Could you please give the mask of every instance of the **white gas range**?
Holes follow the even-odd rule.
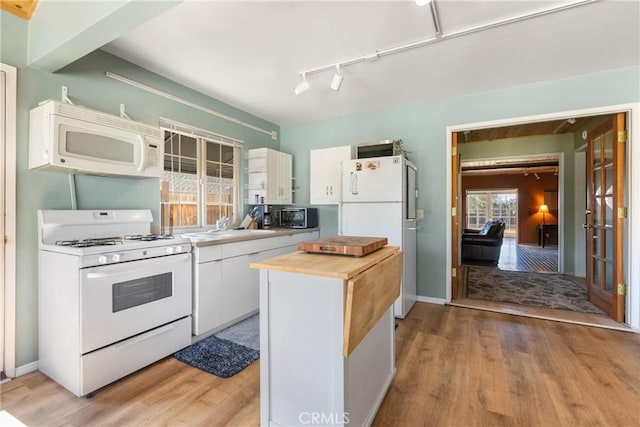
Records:
[[[149,234],[153,216],[149,210],[40,210],[38,214],[39,348],[39,369],[78,396],[83,396],[191,344],[191,318],[192,296],[191,244],[188,238]]]

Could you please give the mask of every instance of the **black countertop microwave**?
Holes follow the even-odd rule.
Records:
[[[282,208],[280,212],[280,226],[286,228],[312,228],[318,226],[318,217],[317,208]]]

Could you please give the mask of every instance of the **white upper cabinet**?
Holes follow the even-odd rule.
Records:
[[[352,159],[353,148],[350,146],[342,146],[323,149],[310,150],[310,204],[337,204],[341,201],[342,173],[342,161]]]
[[[292,204],[292,156],[293,155],[266,148],[248,150],[248,200],[250,204]]]

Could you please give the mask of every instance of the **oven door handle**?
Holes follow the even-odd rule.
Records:
[[[85,277],[88,279],[94,279],[107,277],[116,274],[120,274],[124,272],[129,273],[136,270],[135,268],[131,270],[124,270],[120,264],[113,264],[115,265],[110,265],[98,267],[92,267],[101,270],[98,272],[87,273]],[[147,268],[156,265],[161,265],[165,266],[169,263],[177,263],[191,260],[189,252],[184,254],[170,256],[170,261],[166,259],[168,257],[161,257],[154,259],[150,259],[144,260],[145,264],[140,268]]]

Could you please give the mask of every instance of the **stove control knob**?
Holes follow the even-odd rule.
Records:
[[[181,246],[176,246],[176,252],[183,252],[183,247]]]
[[[98,257],[98,262],[101,264],[106,264],[107,260],[107,257],[103,255]]]
[[[172,254],[174,251],[173,247],[167,247],[166,250],[167,254]]]
[[[121,259],[121,255],[119,254],[114,254],[112,257],[113,262],[119,262]]]

